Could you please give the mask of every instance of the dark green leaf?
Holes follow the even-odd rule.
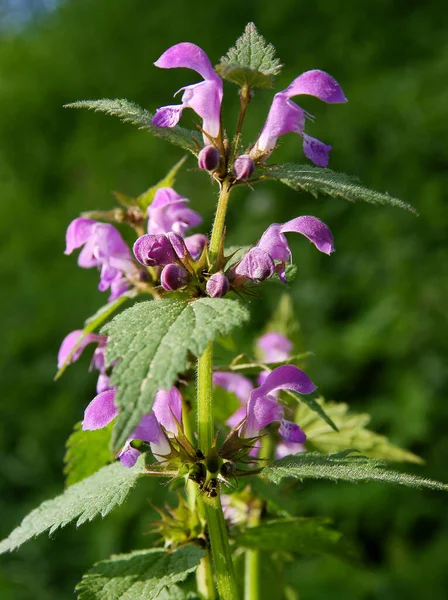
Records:
[[[335,197],[339,197],[352,202],[362,201],[374,204],[387,204],[409,210],[416,213],[415,209],[410,205],[386,193],[382,193],[366,188],[359,184],[357,179],[342,173],[338,173],[326,168],[290,163],[269,166],[263,174],[261,179],[276,179],[296,190],[308,192],[316,197],[320,194],[325,194]]]
[[[283,479],[289,477],[300,479],[329,479],[334,481],[367,482],[380,481],[417,488],[426,488],[443,491],[448,491],[448,484],[423,478],[413,474],[403,473],[390,469],[389,465],[383,461],[372,459],[357,455],[350,455],[351,451],[347,451],[328,456],[318,453],[305,452],[293,456],[289,456],[274,462],[263,469],[262,474],[275,483],[279,483]]]
[[[110,450],[110,441],[113,424],[112,423],[101,429],[89,431],[83,431],[81,428],[81,423],[76,424],[73,432],[67,441],[67,450],[64,459],[65,466],[64,471],[67,486],[70,486],[92,475],[102,467],[113,461],[114,457]]]
[[[161,548],[136,551],[129,554],[115,555],[109,559],[98,563],[86,574],[76,588],[79,600],[153,600],[165,595],[165,589],[186,579],[188,575],[196,569],[204,553],[198,546],[186,546],[171,552]],[[176,586],[177,598],[179,590]]]
[[[344,540],[342,534],[330,527],[331,521],[326,518],[312,517],[314,518],[297,518],[279,519],[265,522],[257,527],[249,528],[236,536],[235,540],[238,546],[266,551],[279,552],[283,551],[307,555],[328,555],[343,559],[354,559],[355,553],[348,543]]]
[[[244,33],[236,42],[235,47],[230,48],[226,56],[222,57],[221,61],[216,70],[223,78],[233,82],[242,87],[244,86],[264,88],[271,88],[273,84],[273,79],[280,71],[282,66],[278,58],[275,57],[275,49],[272,44],[268,44],[265,40],[258,32],[254,24],[250,22],[246,27]]]
[[[64,106],[67,108],[84,108],[98,112],[103,112],[113,116],[117,116],[120,120],[137,125],[140,129],[144,129],[155,135],[164,139],[171,143],[191,152],[196,156],[201,148],[203,144],[198,141],[200,134],[190,130],[177,126],[170,128],[165,128],[154,126],[152,122],[153,115],[146,110],[131,102],[125,99],[100,99],[98,100],[90,100],[78,101]]]
[[[105,516],[117,506],[124,502],[139,477],[145,473],[145,456],[141,455],[134,467],[129,469],[124,467],[118,462],[104,467],[90,477],[67,488],[63,494],[51,500],[46,501],[28,515],[16,529],[12,532],[8,538],[0,542],[0,553],[13,550],[34,537],[48,530],[50,535],[59,528],[63,527],[76,519],[76,525],[79,526],[94,519],[97,515]]]
[[[192,302],[168,299],[139,303],[117,316],[103,330],[109,337],[107,349],[107,359],[109,364],[117,360],[119,361],[113,369],[111,384],[117,386],[116,402],[121,411],[114,432],[115,449],[120,449],[142,416],[150,411],[158,389],[169,389],[174,383],[176,378],[186,367],[188,350],[198,357],[203,352],[208,342],[238,326],[249,318],[248,310],[238,301],[226,299],[201,298]]]

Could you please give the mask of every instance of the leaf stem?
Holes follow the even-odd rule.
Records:
[[[228,535],[219,495],[213,498],[211,497],[204,497],[204,503],[209,535],[212,551],[215,575],[220,600],[238,600],[238,592],[235,577],[231,553],[228,541]]]

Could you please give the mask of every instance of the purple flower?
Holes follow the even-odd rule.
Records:
[[[251,177],[255,169],[255,164],[253,160],[249,155],[245,154],[238,157],[235,161],[233,165],[233,173],[237,180],[246,180]]]
[[[220,163],[221,157],[220,153],[217,148],[211,145],[207,145],[198,153],[198,167],[203,170],[210,172],[215,171],[218,167]]]
[[[152,452],[158,461],[163,462],[166,456],[170,453],[171,449],[166,433],[177,434],[177,423],[182,424],[182,398],[177,388],[173,387],[170,391],[158,390],[154,402],[153,409],[148,415],[144,415],[122,448],[117,455],[123,465],[131,468],[135,463],[140,453],[138,449],[132,447],[132,440],[140,440],[150,443]],[[85,411],[82,426],[83,430],[95,430],[105,427],[118,415],[119,411],[115,404],[115,387],[98,394],[89,404]]]
[[[261,430],[272,422],[280,422],[279,432],[287,442],[304,443],[306,436],[297,424],[284,419],[284,408],[278,401],[274,393],[283,389],[287,389],[302,394],[312,393],[316,387],[307,375],[297,367],[292,365],[285,365],[274,369],[260,386],[251,392],[246,411],[246,422],[242,431],[242,437],[252,438],[258,436]]]
[[[184,108],[192,108],[203,121],[202,128],[206,134],[212,138],[218,137],[220,132],[220,116],[223,91],[222,79],[215,73],[211,63],[204,51],[193,43],[186,42],[170,47],[154,64],[159,68],[176,68],[180,67],[191,69],[197,72],[203,77],[204,81],[179,89],[183,92],[181,105],[172,105],[159,108],[153,118],[153,124],[159,127],[172,127],[177,124]],[[208,137],[204,135],[205,144],[209,143]]]
[[[145,234],[136,240],[133,247],[134,255],[140,263],[146,266],[163,266],[174,263],[179,259],[167,235],[163,234],[156,235],[150,234]]]
[[[320,220],[311,216],[301,216],[282,224],[272,224],[263,234],[257,245],[246,254],[235,269],[236,273],[256,281],[261,281],[272,276],[276,270],[282,282],[286,282],[285,269],[285,264],[291,257],[291,252],[284,232],[295,232],[300,233],[309,239],[316,247],[320,251],[326,254],[331,254],[334,250],[333,237],[328,227]],[[274,261],[280,261],[276,267]]]
[[[65,336],[58,353],[58,367],[60,369],[64,365],[74,348],[76,348],[70,360],[70,364],[78,360],[86,346],[91,343],[97,343],[98,345],[94,352],[90,367],[90,371],[94,368],[100,372],[97,383],[97,394],[110,389],[110,384],[105,361],[105,353],[107,341],[107,336],[103,336],[92,333],[83,336],[83,330],[76,330]]]
[[[205,246],[208,242],[207,236],[203,234],[195,234],[185,238],[184,239],[185,244],[188,251],[194,260],[199,259],[203,251]]]
[[[277,332],[268,332],[259,338],[257,342],[257,347],[261,352],[263,362],[268,363],[279,362],[287,360],[289,356],[293,346],[292,342],[288,338]]]
[[[240,408],[236,410],[236,412],[230,416],[226,423],[231,427],[235,427],[244,419],[246,411],[246,405],[249,397],[254,387],[251,381],[247,378],[237,373],[229,372],[217,372],[213,373],[213,385],[218,386],[236,395],[241,404]]]
[[[148,219],[148,234],[165,234],[173,232],[183,236],[187,229],[199,225],[202,221],[201,216],[187,206],[189,200],[181,196],[171,188],[164,187],[157,190],[152,203],[147,209]]]
[[[93,220],[84,218],[78,218],[70,223],[66,235],[66,247],[65,254],[71,254],[73,250],[84,246],[79,255],[78,260],[79,266],[86,268],[99,267],[101,270],[99,286],[100,291],[111,289],[110,301],[114,300],[130,287],[124,275],[136,276],[137,270],[128,247],[115,227],[110,224],[97,222]]]
[[[304,73],[295,79],[289,87],[275,95],[264,126],[252,152],[254,156],[266,155],[275,148],[278,137],[290,132],[298,133],[303,138],[303,149],[306,157],[319,166],[324,167],[328,166],[328,155],[331,147],[304,133],[305,118],[313,119],[310,115],[291,100],[290,98],[301,94],[314,96],[327,103],[342,103],[347,101],[339,84],[328,74],[319,70],[312,70]]]

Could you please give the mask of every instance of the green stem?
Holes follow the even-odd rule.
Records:
[[[197,589],[201,599],[204,600],[216,600],[216,592],[215,588],[210,554],[209,550],[206,550],[206,554],[201,560],[196,572]]]
[[[259,571],[260,555],[259,550],[247,550],[245,553],[245,565],[244,588],[244,600],[259,600]]]
[[[213,443],[214,433],[212,408],[213,386],[212,377],[213,355],[213,343],[209,342],[205,350],[198,360],[197,371],[197,407],[198,429],[198,439],[199,449],[206,455],[207,455]]]
[[[218,255],[224,231],[226,214],[229,196],[231,191],[231,185],[227,179],[220,183],[220,193],[210,241],[209,251],[211,263],[214,263]]]
[[[207,523],[213,558],[215,576],[220,600],[238,600],[238,593],[229,543],[227,529],[223,514],[219,495],[213,498],[211,497],[204,497],[204,503]]]

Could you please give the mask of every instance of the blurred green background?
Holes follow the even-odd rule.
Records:
[[[0,533],[3,538],[34,505],[62,491],[64,443],[94,392],[95,374],[88,374],[88,355],[67,371],[61,382],[53,383],[57,351],[62,338],[107,300],[96,288],[98,273],[76,268],[76,257],[63,257],[65,226],[83,210],[112,206],[112,189],[136,195],[161,178],[182,155],[177,149],[111,117],[61,109],[64,103],[87,98],[126,97],[151,110],[168,103],[176,89],[198,80],[189,71],[161,71],[151,65],[167,47],[180,41],[193,41],[205,49],[214,63],[232,45],[248,21],[254,21],[262,34],[275,45],[285,67],[275,86],[278,92],[302,71],[316,67],[327,71],[341,83],[350,103],[331,107],[309,97],[300,103],[317,117],[307,132],[333,146],[330,167],[359,176],[365,185],[399,196],[417,207],[420,217],[393,208],[351,204],[331,198],[313,199],[277,184],[235,192],[228,220],[229,243],[253,243],[269,223],[312,213],[331,225],[338,251],[330,258],[319,254],[310,244],[290,236],[299,273],[291,289],[307,346],[315,355],[307,370],[325,396],[373,414],[373,428],[422,456],[428,464],[413,471],[435,478],[448,480],[447,389],[447,213],[444,204],[448,187],[448,31],[442,2],[296,0],[207,2],[128,0],[73,0],[63,3],[13,0],[0,3],[0,258],[1,276]],[[288,570],[288,581],[300,591],[300,599],[446,599],[448,592],[448,519],[442,494],[368,485],[307,484],[296,493],[301,514],[333,516],[337,527],[358,542],[367,569],[359,571],[330,559],[306,559]],[[145,481],[126,504],[106,519],[76,530],[71,526],[49,540],[42,537],[0,561],[0,599],[5,600],[62,600],[72,598],[74,585],[92,562],[145,543],[152,510],[145,499],[160,503],[165,489]],[[214,211],[215,192],[202,172],[185,172],[176,186],[204,214],[206,231]],[[261,127],[273,94],[261,90],[255,97],[248,116],[246,142],[250,142]],[[298,136],[284,137],[274,160],[304,161]],[[230,132],[237,117],[237,87],[226,85],[224,116]],[[280,287],[270,285],[262,300],[268,313],[273,310]],[[261,312],[256,310],[252,326],[256,332],[264,326]],[[184,123],[194,122],[186,110]],[[186,167],[196,167],[191,157]]]

